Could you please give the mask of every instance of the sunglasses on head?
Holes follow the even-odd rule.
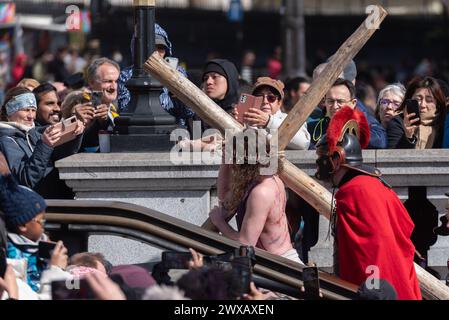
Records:
[[[261,97],[266,97],[266,98],[269,103],[273,103],[279,98],[275,95],[271,94],[257,94],[254,96]]]

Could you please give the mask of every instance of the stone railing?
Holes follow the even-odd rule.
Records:
[[[169,153],[152,153],[112,154],[78,154],[56,162],[61,177],[74,190],[77,199],[113,200],[128,202],[148,207],[199,225],[205,221],[211,208],[217,203],[216,190],[216,181],[219,164],[202,164],[198,157],[188,163],[174,165]],[[366,150],[364,154],[365,163],[376,166],[382,171],[384,178],[394,189],[402,200],[408,199],[408,186],[427,186],[427,198],[436,206],[440,216],[446,212],[447,198],[444,193],[449,192],[449,150]],[[328,221],[320,216],[319,240],[309,253],[309,259],[316,262],[321,267],[327,268],[332,266],[332,239],[327,241]],[[438,237],[438,241],[432,246],[428,253],[429,266],[445,266],[449,253],[449,237]],[[286,151],[286,158],[310,175],[315,174],[315,153],[311,151]]]

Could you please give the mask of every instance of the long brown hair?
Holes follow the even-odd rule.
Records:
[[[14,97],[25,93],[32,93],[27,88],[23,87],[15,87],[10,89],[6,92],[6,93],[4,102],[1,108],[0,117],[0,121],[8,121],[6,108],[6,104]]]
[[[261,163],[257,161],[256,163],[248,163],[251,157],[248,153],[249,148],[247,139],[243,139],[244,147],[244,155],[243,159],[243,163],[239,164],[237,160],[236,151],[236,147],[237,143],[233,143],[233,163],[231,167],[230,186],[230,192],[224,200],[224,208],[229,212],[235,213],[246,192],[248,187],[254,182],[255,183],[260,177],[260,169],[267,165]],[[278,162],[277,165],[277,172],[282,171],[282,163],[277,154],[269,156],[276,157]],[[253,130],[255,129],[246,128],[242,133],[244,135],[246,131]],[[267,154],[270,154],[269,145],[267,145]],[[257,148],[256,149],[256,153],[258,153]],[[231,140],[225,140],[228,142]]]

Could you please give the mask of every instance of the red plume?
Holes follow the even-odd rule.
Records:
[[[327,131],[327,141],[329,152],[332,153],[334,152],[339,140],[343,133],[342,131],[347,122],[351,120],[355,120],[358,124],[359,134],[358,139],[360,143],[362,149],[364,149],[368,146],[370,137],[370,131],[368,122],[363,112],[359,111],[348,106],[345,106],[336,112],[332,118],[329,124]]]

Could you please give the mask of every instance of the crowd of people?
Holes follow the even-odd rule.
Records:
[[[73,199],[73,193],[60,178],[54,161],[81,152],[99,152],[99,132],[114,130],[114,119],[130,107],[131,96],[125,84],[133,75],[133,65],[123,69],[115,60],[100,56],[88,63],[73,53],[70,62],[60,51],[58,60],[47,68],[58,75],[52,82],[43,82],[30,78],[21,78],[19,68],[15,68],[14,83],[5,95],[1,107],[0,135],[1,173],[1,212],[8,235],[2,241],[9,265],[0,280],[0,295],[4,289],[11,299],[49,299],[50,282],[84,276],[96,297],[102,299],[212,298],[221,299],[263,299],[271,297],[252,286],[246,296],[234,288],[235,275],[202,265],[201,255],[192,250],[192,269],[173,286],[167,287],[147,275],[145,291],[133,290],[126,281],[111,278],[111,267],[100,254],[81,253],[69,258],[63,243],[58,241],[48,260],[37,255],[39,243],[49,241],[44,232],[45,199]],[[377,94],[372,86],[357,83],[357,70],[355,62],[351,61],[325,95],[320,103],[290,141],[287,148],[293,150],[317,150],[318,179],[331,181],[338,189],[336,211],[333,216],[338,255],[336,274],[348,281],[363,286],[366,266],[377,265],[381,270],[386,287],[392,288],[399,299],[422,299],[413,266],[415,253],[422,257],[427,253],[417,251],[411,239],[414,223],[397,196],[381,178],[378,170],[364,165],[360,149],[428,149],[449,147],[449,86],[445,81],[429,76],[417,76],[407,83],[386,84]],[[221,164],[217,183],[219,205],[210,211],[211,221],[223,235],[244,245],[256,247],[292,260],[302,265],[308,262],[307,253],[317,236],[318,215],[310,205],[286,188],[279,176],[282,165],[271,175],[261,175],[262,163],[250,164],[247,153],[243,164]],[[211,59],[203,66],[200,89],[221,108],[244,125],[246,130],[263,130],[268,134],[279,127],[311,85],[312,80],[307,77],[297,77],[283,81],[279,80],[279,64],[272,61],[270,74],[255,77],[251,68],[254,56],[247,52],[240,72],[231,61],[224,59]],[[192,130],[194,121],[202,119],[190,108],[174,96],[164,87],[160,95],[161,107],[174,117],[180,127]],[[173,47],[164,29],[156,24],[156,50],[162,58],[173,56]],[[224,142],[223,137],[207,138],[198,141],[186,139],[180,142],[183,148],[197,147],[203,150],[214,150]],[[238,104],[241,93],[248,93],[261,98],[261,105],[239,114]],[[449,234],[448,218],[434,233],[442,235]],[[313,79],[317,79],[330,60],[315,67]],[[228,223],[229,217],[236,215],[237,231]],[[69,120],[74,129],[68,133],[63,131]],[[200,127],[204,131],[210,128],[203,120]],[[178,71],[188,78],[184,68],[177,66]],[[387,198],[390,205],[379,211]],[[23,68],[23,57],[17,61]]]

